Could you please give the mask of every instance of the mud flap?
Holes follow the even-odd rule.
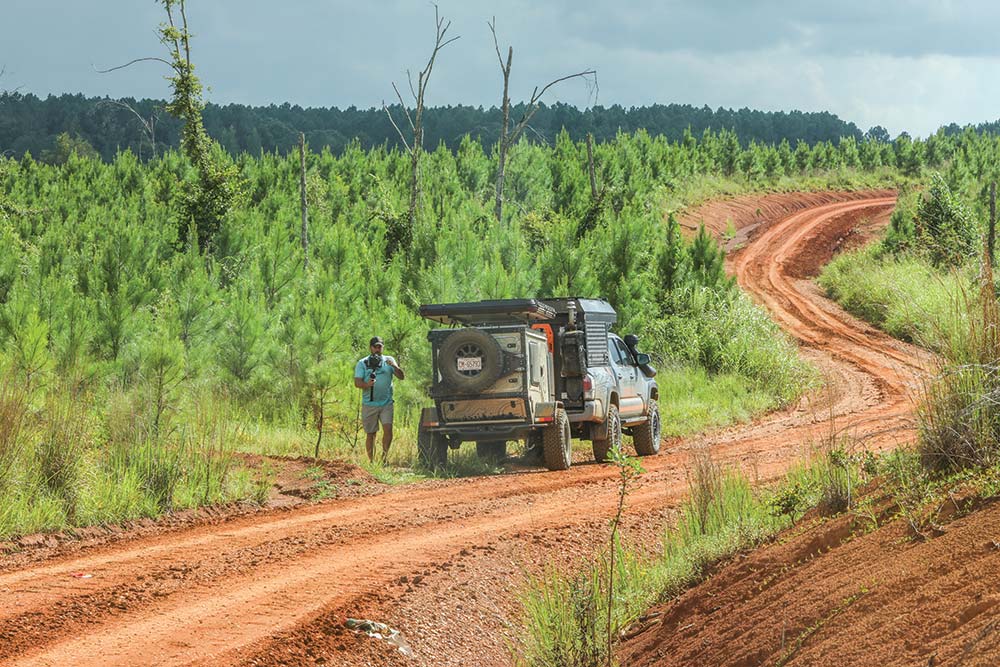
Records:
[[[422,426],[431,428],[439,426],[439,419],[437,409],[436,407],[426,407],[422,409],[419,424]]]
[[[534,423],[550,424],[554,422],[556,409],[563,407],[561,402],[539,402],[534,404]]]

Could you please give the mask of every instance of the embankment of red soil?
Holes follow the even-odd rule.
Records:
[[[859,516],[842,516],[791,529],[775,543],[735,559],[703,583],[672,602],[651,612],[652,619],[619,649],[620,664],[635,667],[797,665],[872,666],[956,665],[983,666],[1000,664],[1000,504],[992,502],[975,513],[922,531],[925,537],[917,537],[907,521],[899,517],[875,531],[868,531],[869,519]]]

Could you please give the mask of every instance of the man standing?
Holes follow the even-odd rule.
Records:
[[[370,355],[358,361],[355,368],[354,377],[355,386],[362,390],[362,420],[366,436],[366,449],[369,460],[373,462],[375,438],[380,421],[383,427],[382,448],[382,463],[386,462],[393,435],[392,429],[393,417],[393,377],[404,380],[404,373],[393,357],[382,354],[384,345],[383,340],[376,336],[370,339]]]

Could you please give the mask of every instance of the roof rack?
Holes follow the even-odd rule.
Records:
[[[516,320],[528,323],[553,319],[557,313],[553,307],[537,299],[508,299],[446,304],[428,304],[420,306],[419,313],[422,317],[444,324],[476,325],[481,324],[498,324]]]

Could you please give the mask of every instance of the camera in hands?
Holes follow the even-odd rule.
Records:
[[[369,381],[374,381],[376,377],[376,370],[381,367],[383,360],[382,354],[372,353],[365,359],[364,363],[369,372]],[[374,401],[374,383],[370,390],[370,399],[368,400]]]

